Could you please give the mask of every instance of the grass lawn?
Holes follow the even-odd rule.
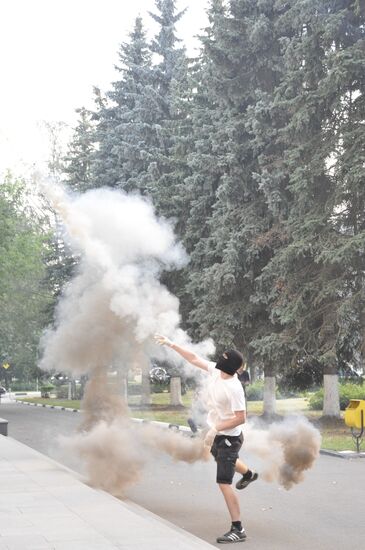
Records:
[[[310,411],[308,408],[308,402],[306,398],[291,398],[289,399],[277,400],[277,412],[279,415],[292,414],[304,414],[320,430],[322,437],[322,449],[339,451],[344,450],[356,450],[356,446],[351,436],[350,430],[341,420],[329,425],[321,422],[321,413],[318,411]],[[193,394],[190,390],[182,397],[183,407],[174,408],[170,407],[169,402],[170,396],[168,392],[156,393],[151,394],[152,402],[151,406],[145,407],[139,407],[140,396],[129,396],[130,413],[132,417],[149,420],[153,420],[186,426]],[[43,398],[22,398],[19,400],[33,403],[37,403],[76,409],[80,409],[80,401],[61,400],[52,398],[47,399]],[[263,411],[263,405],[262,401],[248,401],[248,414],[252,416],[261,415]]]

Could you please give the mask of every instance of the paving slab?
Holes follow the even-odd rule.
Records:
[[[94,489],[84,483],[82,477],[60,464],[10,437],[0,436],[0,550],[157,550],[169,550],[173,546],[175,550],[208,550],[214,548],[210,544],[162,519],[138,506],[126,503],[100,490]]]

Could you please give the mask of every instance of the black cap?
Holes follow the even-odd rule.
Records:
[[[241,353],[235,350],[226,350],[218,360],[215,367],[216,368],[232,376],[235,374],[238,369],[242,366],[243,362],[243,357]]]

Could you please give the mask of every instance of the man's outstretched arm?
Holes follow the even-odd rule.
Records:
[[[203,370],[208,371],[209,361],[200,357],[196,354],[190,350],[173,342],[166,337],[158,334],[154,336],[156,341],[159,345],[164,345],[171,348],[191,364]]]

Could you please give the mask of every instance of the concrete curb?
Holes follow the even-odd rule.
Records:
[[[59,406],[53,405],[49,405],[37,403],[32,403],[16,399],[15,402],[23,405],[34,406],[45,408],[55,409],[73,412],[82,412],[78,409],[70,408]]]
[[[185,426],[181,426],[174,424],[158,421],[149,420],[145,419],[133,418],[132,416],[132,420],[139,423],[145,423],[157,425],[163,427],[168,427],[169,429],[173,429],[177,431],[187,433],[193,435],[193,434],[189,428]],[[31,403],[19,400],[15,402],[23,405],[34,406],[53,409],[79,413],[83,412],[79,409],[75,409],[53,405],[49,405],[36,403]]]
[[[328,456],[332,456],[338,458],[350,460],[351,459],[358,459],[365,458],[365,452],[362,452],[358,453],[355,451],[348,450],[344,451],[335,451],[323,449],[321,449],[319,453]]]

